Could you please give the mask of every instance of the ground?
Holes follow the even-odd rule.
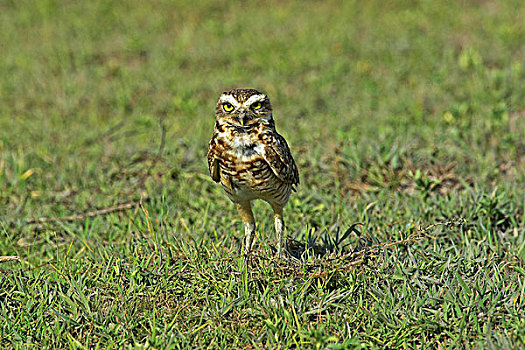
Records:
[[[521,1],[245,1],[21,1],[0,2],[0,255],[6,257],[0,265],[0,347],[7,348],[395,348],[517,348],[525,346],[525,4]],[[265,90],[272,100],[277,129],[287,139],[300,170],[301,184],[284,211],[291,257],[277,261],[271,209],[264,203],[255,204],[258,232],[252,256],[245,261],[240,253],[244,229],[232,203],[208,175],[205,155],[214,124],[214,107],[220,92],[239,86]]]

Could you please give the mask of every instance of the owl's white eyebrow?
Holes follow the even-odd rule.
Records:
[[[231,104],[235,107],[237,108],[241,106],[240,105],[238,101],[236,101],[234,97],[230,95],[221,95],[220,99],[219,100],[220,103],[223,103],[227,102]]]
[[[245,103],[243,104],[248,106],[254,103],[255,102],[259,101],[263,101],[266,97],[266,95],[262,94],[256,94],[258,95],[254,95],[247,99]]]

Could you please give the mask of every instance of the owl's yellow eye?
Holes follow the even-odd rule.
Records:
[[[228,103],[224,103],[223,105],[223,109],[225,112],[229,112],[233,111],[234,108],[232,104]]]
[[[261,108],[262,106],[263,105],[259,102],[255,102],[255,103],[251,105],[251,107],[253,110],[257,110]]]

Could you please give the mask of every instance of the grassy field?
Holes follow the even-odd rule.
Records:
[[[0,263],[0,348],[173,348],[313,348],[459,348],[508,349],[525,347],[525,5],[524,1],[214,1],[22,1],[0,0],[0,255],[20,258]],[[208,175],[205,154],[213,130],[215,102],[222,91],[236,87],[253,87],[267,92],[272,100],[277,128],[287,139],[300,169],[301,184],[284,211],[291,258],[277,261],[271,209],[264,203],[255,203],[258,234],[252,256],[246,263],[240,254],[243,227],[233,205]]]

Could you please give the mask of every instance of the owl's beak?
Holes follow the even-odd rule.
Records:
[[[246,113],[245,111],[241,111],[239,114],[239,118],[240,122],[242,125],[243,126],[245,126],[248,120],[247,115],[246,117]]]

